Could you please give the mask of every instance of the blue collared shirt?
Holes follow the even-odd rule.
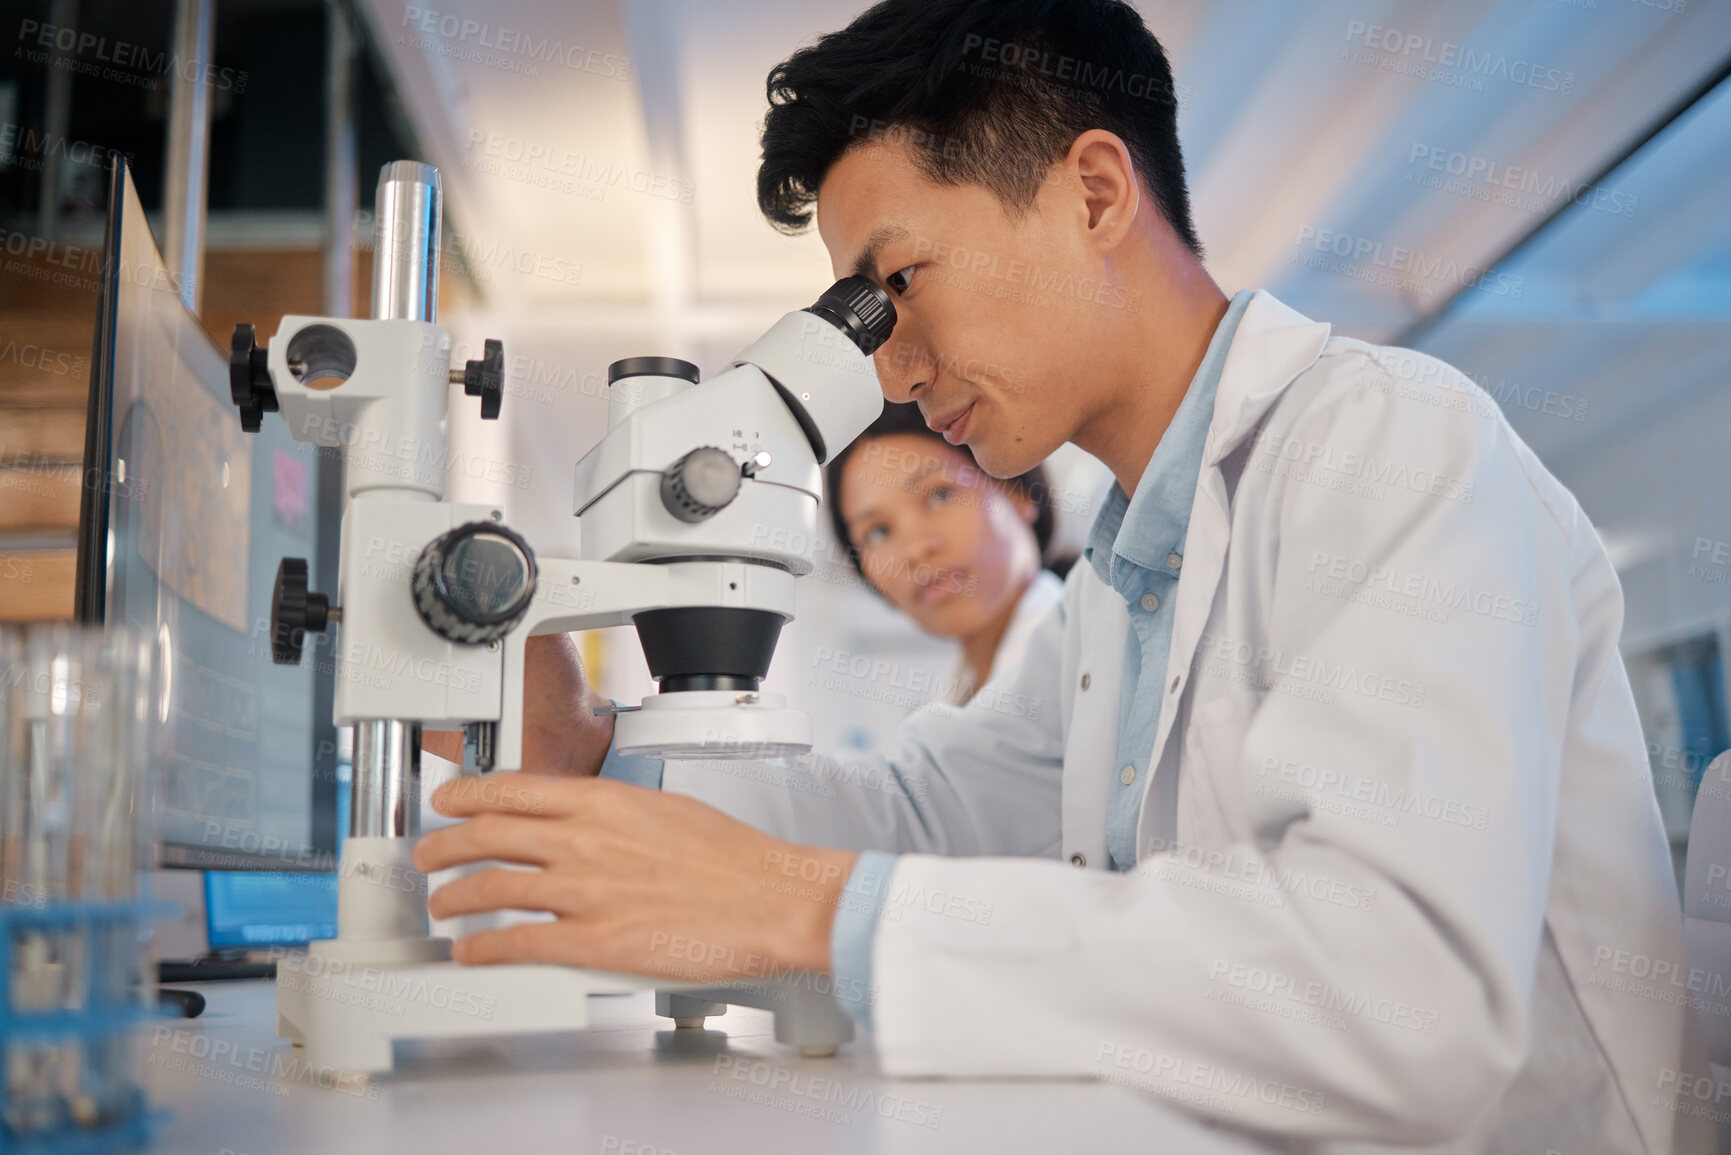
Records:
[[[1136,862],[1135,833],[1163,698],[1161,685],[1170,651],[1175,593],[1207,435],[1226,354],[1252,293],[1246,290],[1233,298],[1184,397],[1131,498],[1115,483],[1094,524],[1084,556],[1097,575],[1124,597],[1129,610],[1132,636],[1125,647],[1117,763],[1108,771],[1114,776],[1107,825],[1110,866],[1122,872]],[[872,992],[872,948],[896,855],[870,851],[860,854],[831,928],[831,957],[836,991]],[[859,1023],[869,1027],[872,999],[839,1000],[844,1010]]]
[[[1084,556],[1102,582],[1114,588],[1127,604],[1132,635],[1125,646],[1117,753],[1108,811],[1107,844],[1111,867],[1122,872],[1136,865],[1136,831],[1164,696],[1162,686],[1170,653],[1176,593],[1190,517],[1222,367],[1235,330],[1252,294],[1247,291],[1235,296],[1213,337],[1192,382],[1142,475],[1132,498],[1115,482],[1092,528]]]
[[[610,746],[599,772],[599,777],[610,778],[653,789],[660,789],[666,767],[663,759],[642,755],[620,755]],[[621,703],[615,702],[616,708]]]

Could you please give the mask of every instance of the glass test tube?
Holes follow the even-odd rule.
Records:
[[[138,899],[138,871],[154,854],[150,781],[156,722],[154,649],[133,632],[95,630],[63,623],[46,623],[0,633],[0,658],[6,674],[0,686],[0,900],[15,907],[91,911],[94,904],[125,904]],[[146,981],[147,922],[125,918],[80,918],[49,926],[19,926],[12,932],[10,973],[4,977],[13,1012],[105,1016],[116,1024],[154,990]],[[15,1135],[40,1135],[66,1128],[95,1129],[125,1119],[142,1106],[134,1031],[90,1031],[75,1039],[13,1040],[5,1047],[3,1129]]]

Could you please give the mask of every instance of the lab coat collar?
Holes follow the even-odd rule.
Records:
[[[1311,320],[1284,304],[1264,289],[1255,291],[1232,339],[1221,375],[1202,465],[1205,471],[1229,456],[1258,424],[1288,385],[1317,361],[1331,333],[1330,324]]]
[[[1134,496],[1127,496],[1115,483],[1092,529],[1084,555],[1102,581],[1113,586],[1130,601],[1142,595],[1147,572],[1164,573],[1167,555],[1181,553],[1227,352],[1253,293],[1243,292],[1233,297],[1177,410],[1162,435],[1136,487]],[[1143,572],[1127,574],[1114,563],[1120,557]]]
[[[1259,289],[1245,310],[1228,351],[1218,386],[1201,472],[1190,515],[1184,570],[1176,594],[1171,644],[1165,683],[1189,670],[1223,572],[1226,546],[1231,534],[1231,499],[1221,463],[1247,439],[1291,382],[1316,364],[1332,331],[1330,325],[1311,321]],[[1161,768],[1169,736],[1174,732],[1179,709],[1162,709],[1148,763],[1153,769],[1139,818],[1138,845],[1145,845],[1144,834],[1170,839],[1174,831],[1176,783],[1169,780],[1156,789],[1151,785],[1173,771]]]
[[[979,689],[1005,675],[1019,670],[1034,629],[1052,607],[1062,600],[1064,587],[1062,580],[1050,570],[1041,568],[1020,596],[1009,625],[999,643],[986,680],[978,686],[974,684],[970,668],[964,658],[958,657],[951,679],[952,690],[946,699],[951,705],[964,706]]]

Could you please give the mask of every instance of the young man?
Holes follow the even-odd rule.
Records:
[[[566,640],[537,645],[532,765],[573,777],[533,782],[538,813],[465,781],[439,792],[439,809],[475,818],[426,837],[416,855],[423,870],[497,857],[543,868],[480,873],[433,895],[435,915],[508,907],[552,910],[558,921],[477,935],[457,944],[464,963],[535,959],[639,973],[670,973],[669,939],[726,946],[677,961],[682,977],[739,978],[786,966],[833,972],[892,1074],[1109,1077],[1309,1151],[1445,1143],[1447,1151],[1669,1151],[1697,1126],[1674,1092],[1704,1068],[1684,1001],[1621,981],[1615,959],[1640,956],[1681,968],[1680,914],[1631,694],[1616,647],[1623,608],[1617,579],[1584,513],[1467,379],[1431,358],[1338,337],[1261,292],[1226,298],[1204,270],[1190,220],[1168,62],[1133,10],[1115,0],[889,0],[772,71],[758,195],[768,217],[788,229],[814,215],[837,276],[860,271],[893,294],[900,320],[877,360],[882,386],[1002,478],[1021,473],[1070,440],[1103,460],[1119,482],[1057,607],[1035,634],[1006,712],[986,704],[913,718],[889,767],[789,795],[786,842],[724,817],[752,785],[735,776],[606,758],[605,775],[665,787],[660,793],[600,777],[612,732]]]

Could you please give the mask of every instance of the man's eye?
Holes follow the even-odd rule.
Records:
[[[874,526],[867,529],[862,536],[862,544],[867,546],[876,547],[882,544],[887,537],[887,530],[881,526]]]
[[[886,285],[899,294],[907,291],[910,283],[913,266],[908,266],[890,274],[885,280]]]
[[[952,498],[954,492],[950,487],[940,485],[932,488],[927,496],[930,504],[939,504],[947,502]]]

